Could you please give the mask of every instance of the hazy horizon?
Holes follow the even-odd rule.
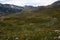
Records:
[[[49,5],[58,0],[0,0],[0,3],[7,4],[11,4],[19,6],[31,5],[32,6],[44,6]]]

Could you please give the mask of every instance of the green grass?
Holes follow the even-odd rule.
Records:
[[[29,12],[26,16],[26,14],[20,16],[16,16],[21,14],[17,14],[12,16],[7,16],[3,18],[3,21],[1,18],[0,23],[0,40],[60,40],[59,35],[60,37],[60,10],[55,10],[51,9],[53,10],[48,10],[42,13],[38,13],[38,12],[34,14],[29,14]],[[24,12],[23,11],[23,13],[24,13]]]

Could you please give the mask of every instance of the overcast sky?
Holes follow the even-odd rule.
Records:
[[[4,3],[11,4],[12,4],[20,6],[28,5],[39,6],[44,5],[48,5],[58,0],[0,0],[0,3],[6,4]]]

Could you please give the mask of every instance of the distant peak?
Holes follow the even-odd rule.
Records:
[[[59,1],[60,1],[60,0],[57,0]]]

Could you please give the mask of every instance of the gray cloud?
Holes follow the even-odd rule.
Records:
[[[41,5],[47,5],[53,3],[54,1],[58,1],[56,0],[0,0],[0,3],[4,3],[17,5],[22,5],[20,6],[27,5],[32,5],[36,6]]]

